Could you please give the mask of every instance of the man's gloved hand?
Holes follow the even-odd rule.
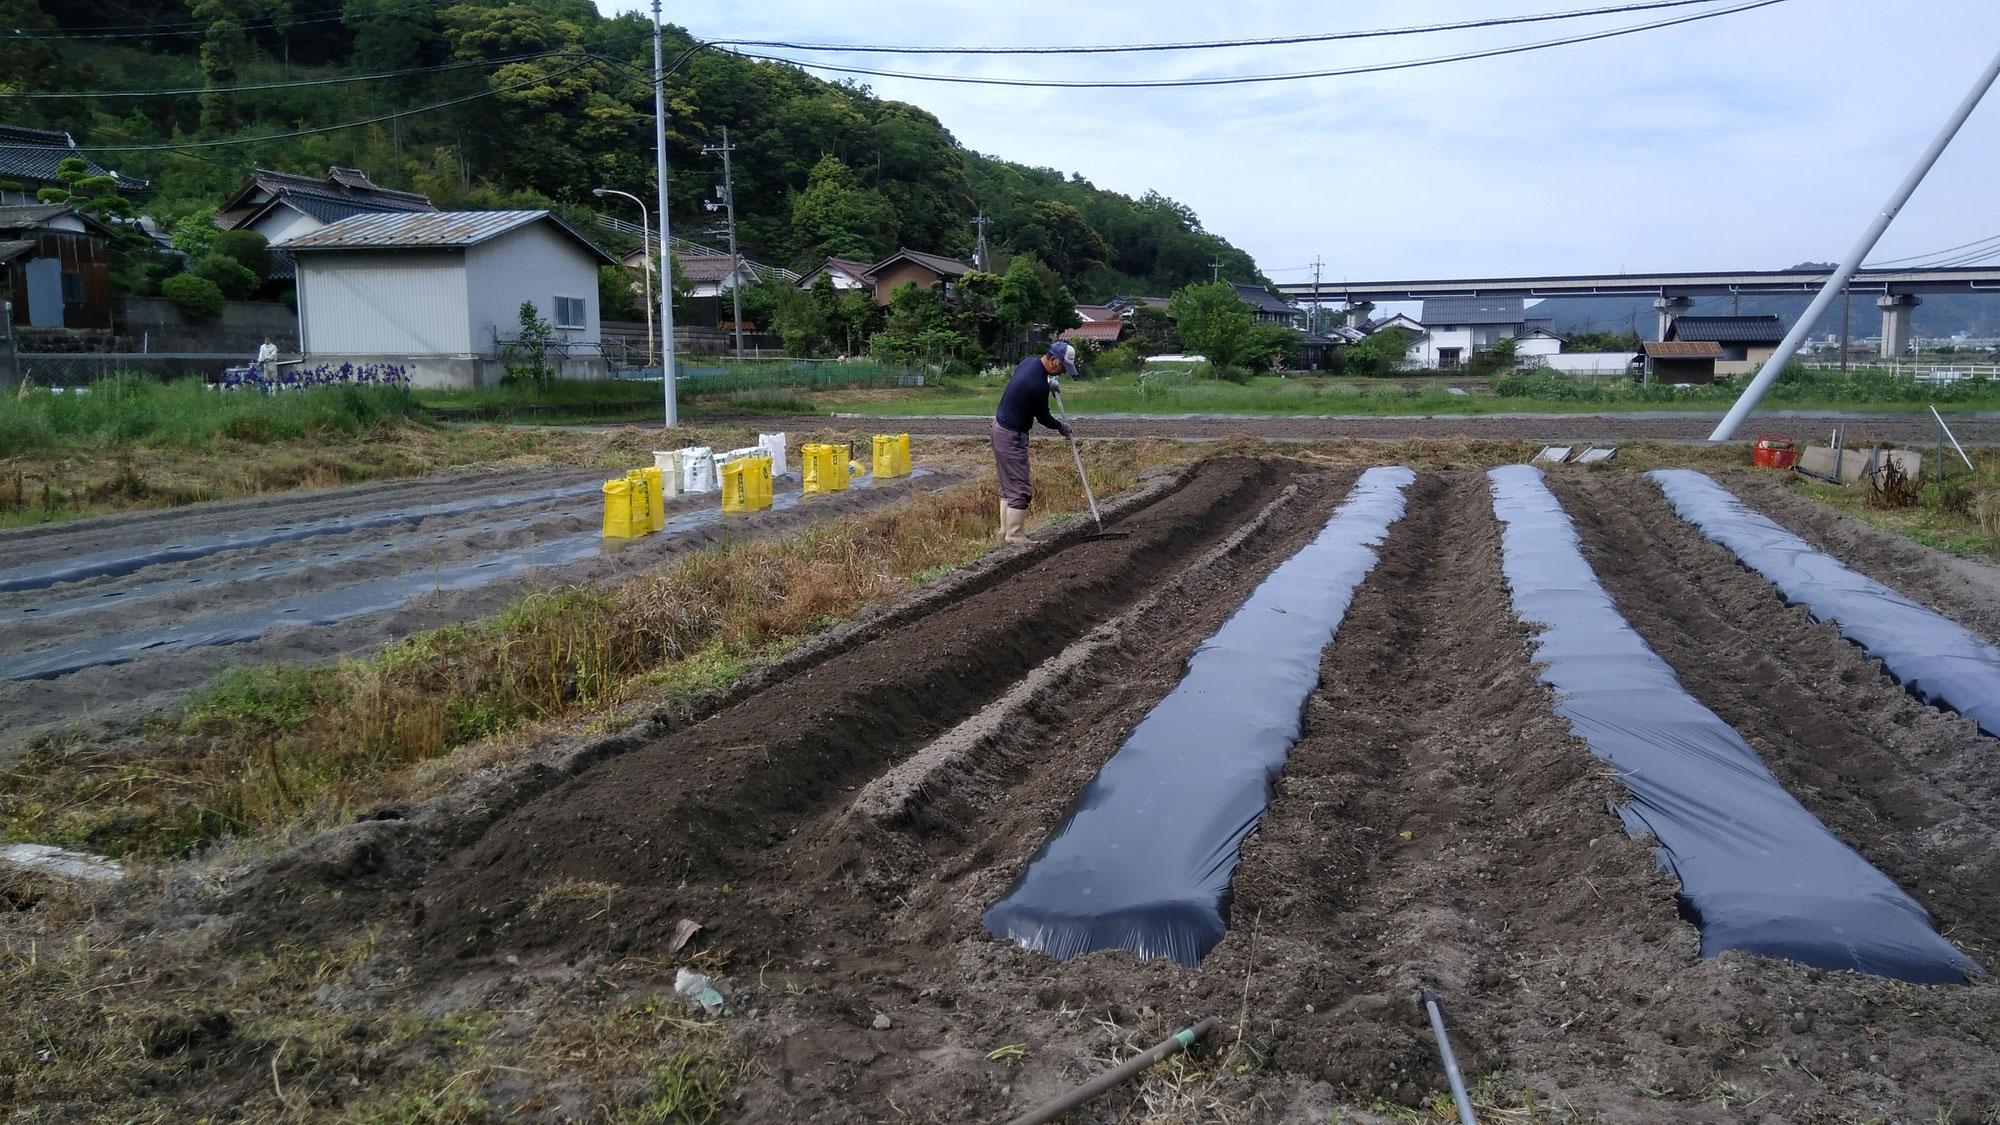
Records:
[[[1059,432],[1066,438],[1073,438],[1073,431],[1069,424],[1065,423],[1059,423]]]
[[[1052,375],[1048,377],[1048,385],[1051,391],[1059,393],[1061,389],[1058,375],[1057,377]]]

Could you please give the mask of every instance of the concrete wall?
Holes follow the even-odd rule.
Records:
[[[268,335],[284,354],[295,354],[298,349],[298,318],[288,306],[275,302],[228,302],[218,318],[191,321],[169,300],[158,297],[119,297],[113,299],[114,331],[125,340],[121,347],[133,351],[194,353],[240,353],[250,357]]]
[[[468,312],[467,254],[456,250],[430,251],[307,251],[298,254],[298,300],[303,348],[316,358],[334,355],[384,356],[420,354],[467,355],[490,349],[490,336],[475,340]]]
[[[315,353],[302,362],[302,368],[315,368],[323,364],[337,368],[345,362],[356,366],[394,364],[405,368],[413,386],[461,389],[498,386],[507,373],[507,362],[504,358],[482,355],[394,354],[329,354]],[[550,355],[547,362],[556,369],[558,378],[583,380],[604,378],[608,374],[604,360],[598,356],[566,358]]]
[[[533,301],[543,319],[555,325],[555,296],[582,298],[586,312],[582,330],[557,330],[557,338],[570,343],[598,343],[601,327],[597,280],[598,260],[549,222],[537,222],[471,248],[466,254],[467,301],[471,330],[471,346],[468,350],[481,353],[493,351],[495,338],[511,339],[518,334],[520,304]]]

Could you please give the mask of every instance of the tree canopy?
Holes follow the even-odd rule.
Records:
[[[590,0],[470,0],[442,7],[375,0],[0,0],[0,26],[49,30],[159,25],[158,37],[0,41],[0,89],[195,89],[185,96],[16,101],[5,111],[12,123],[69,130],[83,146],[163,145],[191,141],[243,141],[208,148],[103,153],[99,161],[159,186],[146,208],[169,223],[223,198],[255,167],[321,176],[332,165],[360,167],[383,186],[423,191],[442,207],[598,206],[588,193],[597,185],[654,198],[650,24],[635,12],[605,18]],[[1252,258],[1204,228],[1191,208],[1153,192],[1135,200],[1054,169],[1030,167],[966,151],[932,114],[851,83],[829,83],[794,67],[695,46],[685,31],[672,27],[665,38],[667,57],[689,56],[667,79],[671,218],[676,233],[708,239],[717,217],[704,208],[721,179],[720,157],[702,153],[730,129],[741,248],[756,260],[804,269],[828,254],[874,259],[902,246],[967,259],[976,239],[971,219],[983,210],[997,262],[1030,253],[1079,298],[1165,292],[1219,270],[1232,281],[1263,281]],[[425,72],[346,83],[323,79],[417,69]],[[347,128],[324,128],[414,110],[422,112]],[[247,86],[318,81],[261,91]]]

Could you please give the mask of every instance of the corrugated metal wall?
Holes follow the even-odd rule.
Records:
[[[541,318],[555,324],[555,296],[583,299],[586,310],[584,329],[558,332],[559,338],[576,343],[597,343],[600,339],[601,323],[597,279],[598,260],[547,222],[538,222],[473,247],[469,252],[468,275],[473,343],[481,351],[492,349],[496,337],[508,341],[518,336],[520,304],[533,301]]]
[[[362,355],[463,354],[485,349],[483,340],[475,345],[470,328],[462,251],[391,252],[300,252],[298,283],[302,344],[310,353]]]

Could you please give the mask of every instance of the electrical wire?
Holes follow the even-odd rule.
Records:
[[[893,71],[810,62],[788,57],[741,51],[744,56],[791,65],[805,70],[945,83],[1042,88],[1177,88],[1279,82],[1386,72],[1492,58],[1619,37],[1744,12],[1781,3],[1786,0],[1751,0],[1731,7],[1586,34],[1429,58],[1306,72],[1179,79],[1099,80],[1019,79]]]
[[[2000,252],[2000,234],[1952,247],[1926,253],[1868,263],[1864,268],[1881,268],[1959,256],[1965,251],[1972,250],[1972,254],[1964,256],[1976,259],[1990,256]],[[1934,266],[1942,263],[1929,263]],[[1912,268],[1926,268],[1920,266]]]
[[[442,109],[537,84],[573,72],[586,66],[590,60],[586,59],[567,68],[512,84],[404,110],[334,125],[315,127],[245,138],[230,138],[202,141],[161,143],[142,145],[77,145],[78,150],[88,152],[125,152],[182,151],[190,149],[261,143],[341,130],[389,121]]]
[[[420,74],[438,73],[471,68],[495,66],[558,56],[582,57],[578,51],[557,50],[497,58],[465,61],[392,71],[291,81],[207,87],[189,87],[174,89],[72,91],[66,92],[25,92],[0,90],[0,99],[82,99],[150,97],[243,92],[307,87],[369,81]]]
[[[817,43],[739,39],[710,39],[713,45],[838,53],[869,53],[917,55],[1009,55],[1145,53],[1292,45],[1404,36],[1555,21],[1713,3],[1718,0],[1647,0],[1640,2],[1598,8],[1405,27],[1245,39],[1143,44],[984,47],[944,46],[937,47]]]

